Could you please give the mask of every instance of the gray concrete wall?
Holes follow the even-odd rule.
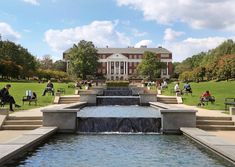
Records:
[[[176,109],[178,110],[171,109],[168,109],[164,110],[160,110],[162,118],[162,132],[165,134],[171,133],[176,134],[181,133],[180,130],[181,127],[196,127],[196,110],[192,110]]]
[[[145,93],[144,92],[144,88],[142,87],[130,87],[130,88],[132,91],[132,95],[137,95]]]
[[[100,96],[104,94],[103,93],[104,89],[102,88],[96,87],[92,87],[91,90],[95,91],[93,92]]]
[[[149,102],[156,102],[157,100],[156,94],[139,94],[140,100],[140,105],[149,105]]]
[[[55,112],[51,112],[47,111],[49,112],[43,112],[43,126],[47,127],[54,126],[58,127],[58,131],[61,132],[75,132],[76,130],[76,125],[77,111],[73,111],[68,112],[68,111],[65,112],[61,111]]]
[[[89,105],[96,105],[96,96],[98,95],[91,93],[81,93],[80,96],[80,102],[85,102]]]

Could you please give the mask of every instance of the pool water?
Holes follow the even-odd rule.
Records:
[[[105,117],[126,118],[137,118],[135,117],[144,118],[157,118],[161,117],[160,111],[158,109],[150,107],[146,107],[134,105],[128,106],[120,106],[117,105],[113,106],[98,106],[86,107],[82,109],[77,113],[77,117]]]
[[[27,167],[123,167],[150,167],[154,166],[163,167],[214,167],[230,166],[219,157],[200,147],[190,140],[183,136],[175,135],[79,135],[57,134],[45,144],[29,154],[26,158],[22,159],[17,165],[14,162],[14,166]]]

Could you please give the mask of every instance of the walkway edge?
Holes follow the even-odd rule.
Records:
[[[0,146],[0,165],[6,164],[9,161],[13,159],[17,158],[21,156],[26,152],[34,147],[38,146],[40,144],[46,139],[57,131],[57,127],[41,127],[34,130],[27,132],[22,135],[18,137],[13,139],[6,143],[1,143]]]
[[[207,132],[203,130],[196,128],[187,128],[183,127],[179,129],[183,132],[183,134],[197,143],[210,150],[234,165],[235,165],[235,144],[231,143],[228,141],[215,135],[210,134]]]

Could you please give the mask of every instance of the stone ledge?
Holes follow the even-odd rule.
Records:
[[[22,135],[21,136],[11,140],[10,141],[6,143],[0,144],[0,165],[2,165],[13,159],[17,158],[21,156],[33,147],[37,146],[47,138],[53,134],[57,131],[57,127],[41,127],[37,129],[36,129]],[[41,132],[40,133],[40,134],[37,133]]]
[[[181,127],[180,129],[183,133],[186,136],[190,138],[201,145],[207,148],[213,152],[220,156],[234,165],[235,165],[235,144],[228,142],[230,141],[224,140],[224,139],[208,133],[207,132],[197,128],[187,128]]]

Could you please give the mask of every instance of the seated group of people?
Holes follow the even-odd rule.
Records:
[[[184,89],[182,91],[179,86],[179,82],[178,81],[175,85],[174,90],[175,91],[177,96],[179,96],[183,94],[184,93],[192,93],[192,89],[189,83],[187,81],[184,85]]]
[[[92,82],[92,80],[90,81],[83,80],[79,82],[78,80],[75,84],[76,89],[77,88],[82,89],[82,85],[84,85],[88,87],[92,87],[93,80]]]

